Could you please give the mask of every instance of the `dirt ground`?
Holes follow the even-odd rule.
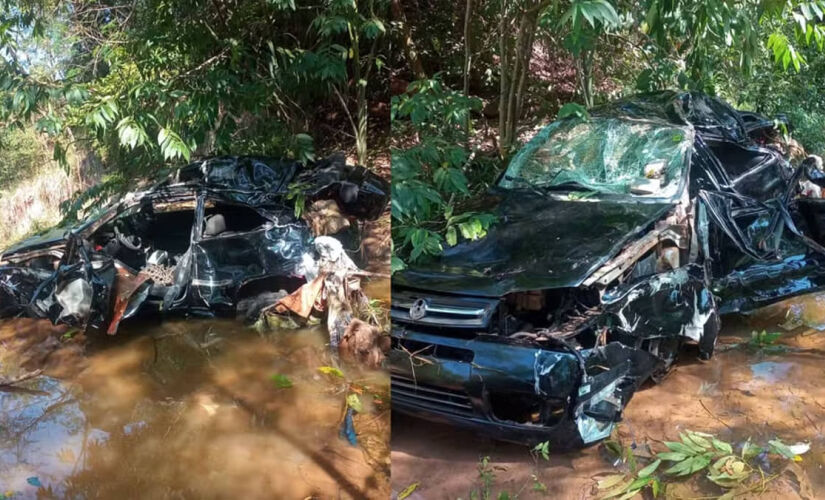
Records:
[[[772,481],[766,491],[748,494],[747,498],[825,498],[825,382],[825,293],[790,300],[746,316],[723,317],[723,327],[716,355],[708,362],[699,361],[688,347],[673,371],[660,385],[646,385],[633,397],[613,438],[643,454],[665,450],[662,441],[679,439],[679,433],[685,429],[710,433],[737,446],[749,438],[761,444],[778,437],[786,443],[809,442],[812,448],[794,468],[794,477]],[[610,455],[603,444],[568,453],[551,453],[548,461],[534,455],[527,447],[496,442],[463,430],[393,414],[392,427],[392,487],[395,494],[417,484],[409,499],[530,498],[598,498],[597,479],[625,467]],[[674,495],[683,498],[713,498],[723,492],[720,488],[694,480],[672,484]],[[753,331],[783,332],[776,345],[760,348],[747,345]]]

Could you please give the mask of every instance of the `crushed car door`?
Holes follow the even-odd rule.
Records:
[[[787,297],[816,290],[825,286],[825,248],[802,232],[789,211],[790,198],[799,177],[798,170],[781,196],[763,201],[743,195],[731,190],[719,191],[700,191],[697,200],[697,214],[696,231],[705,256],[709,257],[713,276],[713,293],[721,298],[720,309],[722,313],[744,311],[764,306]]]
[[[112,289],[115,281],[116,271],[112,258],[102,253],[90,251],[77,235],[70,235],[64,255],[56,271],[36,289],[29,305],[30,312],[34,317],[48,318],[55,324],[64,324],[84,330],[89,327],[102,328],[107,325],[111,314]]]
[[[233,308],[239,287],[250,281],[266,277],[278,279],[295,276],[305,254],[311,251],[311,236],[305,223],[294,216],[294,210],[285,206],[264,208],[235,203],[214,195],[205,195],[201,204],[192,251],[194,267],[192,283],[192,305]]]

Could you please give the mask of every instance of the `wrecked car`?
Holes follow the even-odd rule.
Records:
[[[494,213],[498,220],[483,239],[459,242],[439,256],[393,275],[391,372],[393,410],[471,428],[500,439],[524,443],[550,442],[555,449],[578,447],[607,438],[635,391],[648,379],[660,380],[672,366],[684,343],[693,344],[701,359],[712,356],[722,314],[755,308],[825,286],[825,199],[799,197],[802,181],[824,186],[821,173],[807,160],[794,168],[775,144],[777,120],[735,110],[724,102],[699,93],[667,91],[631,97],[591,111],[587,118],[564,118],[544,128],[518,152],[479,207]]]
[[[377,219],[388,202],[389,184],[363,167],[346,165],[342,157],[332,157],[309,165],[263,157],[217,157],[191,163],[149,188],[128,194],[73,227],[58,227],[12,246],[2,254],[0,266],[0,316],[24,315],[84,329],[90,328],[115,333],[120,322],[142,310],[207,315],[234,311],[242,300],[270,291],[293,291],[300,287],[316,262],[312,243],[315,236],[302,212],[312,201],[331,200],[342,217],[356,219]]]

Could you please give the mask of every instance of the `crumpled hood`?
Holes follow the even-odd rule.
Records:
[[[518,291],[579,286],[590,274],[619,252],[624,245],[644,231],[673,205],[669,203],[626,203],[615,201],[556,200],[523,192],[513,192],[493,201],[494,205],[487,205],[486,210],[495,212],[500,219],[485,237],[476,241],[464,242],[446,250],[440,258],[412,266],[408,270],[394,274],[392,284],[432,291],[484,296],[499,296]]]

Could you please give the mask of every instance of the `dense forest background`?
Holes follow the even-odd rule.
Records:
[[[69,222],[127,190],[134,189],[138,181],[160,176],[167,168],[200,158],[221,154],[255,154],[292,158],[304,162],[341,150],[353,161],[390,173],[386,144],[389,129],[388,4],[383,0],[321,0],[314,2],[279,0],[0,0],[0,246],[64,219]]]
[[[173,165],[216,154],[265,154],[307,161],[342,149],[353,160],[389,174],[388,144],[392,143],[394,268],[439,252],[461,239],[482,237],[495,219],[469,202],[493,182],[515,150],[544,123],[630,93],[667,88],[695,89],[719,96],[738,107],[772,115],[785,112],[794,126],[793,135],[809,153],[825,153],[825,1],[740,0],[486,0],[318,0],[0,0],[0,246],[64,219],[72,220]]]
[[[695,89],[720,97],[738,108],[757,111],[770,116],[784,112],[793,124],[793,136],[810,154],[825,154],[825,2],[786,0],[499,0],[451,2],[440,0],[392,0],[394,39],[399,50],[393,50],[392,147],[394,269],[401,269],[410,262],[435,254],[463,239],[481,238],[495,219],[481,208],[474,209],[471,200],[493,183],[513,152],[542,126],[560,116],[585,113],[585,109],[624,95],[660,89]]]

